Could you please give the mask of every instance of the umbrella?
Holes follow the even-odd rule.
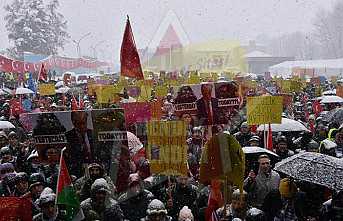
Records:
[[[59,94],[63,94],[67,93],[70,89],[69,87],[65,86],[66,87],[62,87],[55,90],[55,92]]]
[[[58,81],[55,85],[56,88],[63,87],[64,86],[64,82],[62,81]]]
[[[254,170],[257,174],[259,165],[258,164],[258,157],[263,154],[265,154],[269,156],[271,160],[271,165],[273,165],[279,161],[279,156],[275,153],[267,149],[255,146],[248,146],[242,148],[244,153],[245,153],[246,167],[246,173],[249,173],[250,170]]]
[[[31,90],[27,88],[19,87],[21,88],[17,88],[15,93],[16,95],[29,94],[33,94],[35,93]]]
[[[332,95],[336,95],[336,89],[332,90],[324,91],[323,94],[325,96]]]
[[[8,129],[15,128],[15,127],[11,122],[7,121],[0,121],[0,129]]]
[[[297,121],[290,119],[286,118],[282,118],[282,120],[281,124],[271,124],[271,128],[273,132],[283,132],[300,131],[309,131],[303,124]],[[260,125],[257,129],[257,131],[262,131],[265,129],[263,128],[268,128],[268,125],[266,124],[264,125]]]
[[[311,152],[303,152],[288,158],[276,164],[274,170],[283,173],[292,177],[296,179],[328,187],[328,188],[336,190],[343,190],[343,160],[341,159],[322,154]]]
[[[321,104],[330,103],[343,103],[343,98],[342,98],[338,96],[323,96],[320,102]]]
[[[328,112],[323,116],[322,120],[326,122],[332,122],[336,123],[341,124],[343,123],[343,108],[336,108]]]

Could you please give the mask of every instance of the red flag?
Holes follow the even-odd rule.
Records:
[[[316,117],[320,116],[319,115],[323,110],[322,106],[321,106],[319,101],[317,99],[315,102],[314,100],[313,107],[313,111]]]
[[[251,131],[252,133],[256,133],[257,131],[257,125],[252,125],[251,127]]]
[[[44,65],[42,62],[38,77],[39,82],[40,81],[47,81],[48,73],[47,75],[47,70],[46,70]]]
[[[267,145],[267,149],[272,151],[273,149],[273,142],[272,133],[271,124],[269,124],[268,134]]]
[[[205,220],[208,221],[213,221],[216,216],[215,215],[216,210],[222,206],[224,202],[223,197],[221,193],[220,188],[221,184],[219,180],[212,180],[211,183],[211,188],[208,200],[208,205],[205,211]]]
[[[74,95],[72,98],[71,105],[72,112],[73,111],[78,110],[79,109],[78,104]]]
[[[141,66],[139,55],[136,47],[130,23],[129,18],[127,18],[126,28],[125,29],[122,43],[121,48],[120,63],[121,61],[121,75],[133,78],[140,79],[144,79],[143,72]]]

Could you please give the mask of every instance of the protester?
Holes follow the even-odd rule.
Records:
[[[121,208],[123,212],[125,219],[132,221],[141,219],[145,217],[148,206],[154,197],[150,191],[146,190],[145,190],[142,184],[142,182],[138,174],[131,174],[129,177],[129,187],[127,191],[120,196],[119,196],[118,200]]]
[[[167,203],[168,214],[176,221],[178,218],[179,211],[185,206],[186,206],[191,209],[192,213],[196,219],[198,216],[198,210],[196,202],[196,200],[198,196],[198,189],[195,185],[189,184],[189,178],[186,176],[181,176],[177,178],[177,182],[175,186],[171,191],[170,193],[167,193],[169,196]]]
[[[81,202],[81,207],[83,211],[85,217],[84,221],[101,220],[106,221],[115,220],[122,221],[124,218],[123,213],[117,201],[116,201],[109,196],[111,192],[107,183],[105,179],[101,178],[95,180],[91,187],[91,197]]]
[[[169,221],[172,219],[166,214],[168,213],[164,205],[160,200],[154,199],[149,204],[146,213],[147,216],[144,219],[144,221]]]
[[[57,209],[55,204],[56,196],[54,192],[49,188],[47,187],[41,193],[37,203],[39,207],[41,210],[41,212],[35,216],[34,215],[33,221],[43,221],[47,220],[52,221],[57,221],[61,219],[57,219]]]
[[[249,127],[247,123],[248,122],[243,122],[240,127],[240,131],[234,134],[235,137],[242,147],[248,146],[249,145],[249,141],[254,134],[251,132]]]
[[[220,219],[232,221],[233,219],[238,218],[244,221],[247,215],[247,212],[250,208],[249,204],[248,206],[248,201],[247,192],[243,191],[242,195],[239,190],[236,190],[232,193],[231,204],[225,207],[226,208],[226,212],[224,214],[224,207],[221,208],[217,210],[217,213]]]
[[[270,159],[268,155],[261,155],[258,160],[259,164],[259,170],[257,176],[254,171],[250,171],[248,178],[245,179],[244,184],[244,188],[248,193],[248,199],[253,207],[261,208],[265,197],[271,190],[280,188],[279,187],[280,178],[279,174],[272,170],[270,163]]]

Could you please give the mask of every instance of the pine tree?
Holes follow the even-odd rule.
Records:
[[[52,0],[46,5],[44,5],[43,0],[14,0],[13,2],[5,7],[7,14],[5,17],[6,23],[6,27],[9,33],[8,37],[13,42],[13,47],[9,49],[11,55],[17,58],[21,58],[24,52],[31,52],[36,54],[51,55],[57,54],[58,49],[62,48],[67,38],[69,37],[66,31],[67,27],[66,21],[64,19],[63,15],[57,12],[58,5],[58,0]]]

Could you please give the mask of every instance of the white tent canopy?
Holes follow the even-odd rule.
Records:
[[[334,75],[338,75],[338,74],[343,72],[343,58],[339,58],[341,59],[334,59],[312,60],[306,60],[286,61],[269,67],[269,71],[274,75],[278,74],[281,75],[286,75],[292,73],[292,69],[294,68],[309,69],[314,69],[314,73],[317,74],[323,74],[329,76]]]

